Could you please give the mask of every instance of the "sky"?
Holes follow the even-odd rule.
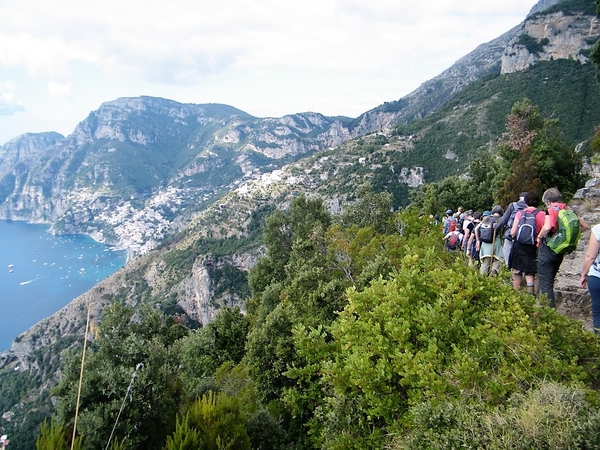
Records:
[[[311,0],[297,1],[265,0],[102,0],[0,0],[0,145],[24,133],[55,131],[67,136],[73,132],[76,126],[103,103],[120,97],[155,96],[186,103],[219,103],[231,105],[257,117],[280,117],[287,114],[311,111],[330,116],[355,117],[385,102],[398,100],[440,73],[481,44],[494,39],[523,21],[537,0]]]

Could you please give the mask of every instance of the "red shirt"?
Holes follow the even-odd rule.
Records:
[[[554,234],[557,230],[558,226],[557,228],[558,211],[567,207],[568,206],[564,203],[555,203],[553,206],[548,208],[547,213],[550,217],[551,221],[551,229],[549,233],[550,236]]]

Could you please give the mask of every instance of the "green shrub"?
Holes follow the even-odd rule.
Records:
[[[423,402],[438,402],[454,398],[477,400],[490,407],[502,404],[515,394],[537,386],[542,379],[564,383],[592,381],[597,367],[600,348],[596,336],[583,330],[581,326],[547,307],[537,307],[534,297],[519,294],[501,280],[482,277],[462,262],[448,267],[433,248],[414,248],[403,260],[391,280],[380,279],[362,292],[349,290],[347,306],[321,340],[332,339],[328,355],[313,357],[311,353],[323,348],[323,344],[302,345],[303,335],[297,336],[297,350],[310,361],[320,358],[321,386],[326,395],[314,415],[320,419],[312,422],[312,430],[320,439],[320,446],[327,449],[380,448],[383,444],[383,436],[410,420],[410,408]]]
[[[596,448],[600,434],[600,412],[596,401],[589,401],[584,388],[543,381],[539,386],[526,392],[514,394],[506,404],[491,408],[483,403],[462,398],[439,402],[427,402],[416,405],[410,411],[411,421],[410,432],[402,434],[401,429],[389,445],[389,450],[420,449],[474,448],[483,448],[492,450],[533,449],[573,449]]]
[[[230,450],[239,450],[250,449],[250,441],[246,429],[246,420],[238,400],[223,393],[216,394],[211,391],[192,404],[187,414],[182,417],[178,417],[175,433],[167,438],[167,449]]]

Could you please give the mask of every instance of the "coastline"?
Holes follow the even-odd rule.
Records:
[[[88,291],[109,276],[125,266],[132,257],[131,250],[99,241],[89,234],[83,233],[73,234],[51,233],[47,223],[31,223],[27,221],[1,219],[0,224],[3,239],[2,243],[4,251],[0,258],[0,282],[4,286],[0,298],[0,307],[2,308],[4,325],[0,334],[0,348],[9,348],[14,341],[38,321],[54,313],[77,297]]]

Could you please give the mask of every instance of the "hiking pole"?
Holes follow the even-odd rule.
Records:
[[[493,230],[492,246],[490,260],[490,266],[488,270],[488,276],[490,276],[491,275],[494,261],[495,247],[496,231],[495,227]],[[493,225],[492,223],[492,227],[494,227],[494,223]]]
[[[88,308],[87,313],[86,326],[84,336],[83,349],[82,353],[80,374],[77,395],[75,415],[74,419],[73,432],[71,444],[71,450],[73,450],[75,441],[76,432],[78,415],[79,411],[81,392],[82,384],[84,369],[84,364],[86,351],[87,337],[89,328],[90,320],[91,301],[88,301]]]

